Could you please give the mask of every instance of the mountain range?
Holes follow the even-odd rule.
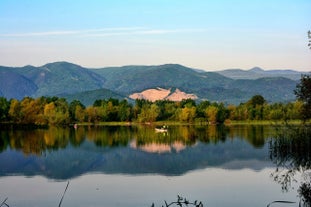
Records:
[[[302,73],[294,70],[277,70],[267,71],[257,67],[249,70],[231,69],[214,72],[208,72],[191,68],[176,64],[169,64],[154,66],[133,66],[111,67],[96,69],[85,68],[78,65],[66,62],[56,62],[37,67],[32,66],[16,67],[10,67],[0,66],[0,95],[9,99],[13,98],[17,99],[21,99],[26,96],[36,97],[43,96],[55,96],[64,97],[70,101],[75,99],[79,100],[86,105],[90,105],[97,99],[105,99],[109,98],[126,99],[131,100],[130,95],[137,93],[141,93],[146,90],[162,88],[173,92],[177,90],[185,94],[192,94],[197,97],[197,100],[207,100],[227,103],[238,104],[246,101],[255,95],[260,94],[269,102],[282,102],[291,101],[295,99],[293,91],[298,83]]]

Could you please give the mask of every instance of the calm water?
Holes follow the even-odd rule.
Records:
[[[170,126],[167,133],[157,133],[152,126],[131,126],[117,127],[79,127],[75,130],[71,129],[55,128],[31,130],[1,130],[0,149],[0,204],[7,197],[6,203],[11,207],[26,206],[46,206],[57,207],[69,180],[69,185],[62,203],[61,207],[94,206],[108,207],[121,206],[151,206],[152,202],[157,206],[164,205],[164,199],[168,202],[176,201],[177,195],[181,195],[193,201],[198,200],[203,202],[204,206],[217,207],[257,206],[263,207],[275,200],[284,200],[298,202],[290,206],[298,206],[299,199],[297,191],[308,169],[289,176],[291,184],[285,183],[280,178],[290,170],[280,164],[283,155],[272,150],[275,131],[274,127],[262,126],[201,127],[187,126]]]

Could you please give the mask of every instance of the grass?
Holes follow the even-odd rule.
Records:
[[[226,125],[284,125],[288,124],[295,125],[301,125],[302,123],[302,121],[300,120],[290,120],[285,122],[284,120],[244,120],[242,121],[231,121]],[[307,124],[309,123],[310,125],[311,121],[310,120]]]
[[[193,125],[208,125],[208,123],[206,122],[198,122],[200,121],[190,122],[170,121],[165,121],[147,122],[143,123],[139,122],[132,121],[134,122],[107,122],[89,123],[87,122],[79,123],[76,125],[83,126],[127,126],[144,125],[161,126],[165,125],[170,126],[174,126]],[[284,125],[288,124],[295,125],[301,125],[303,121],[299,120],[290,120],[286,122],[283,120],[250,120],[236,121],[228,120],[223,124],[228,125]],[[311,120],[305,123],[307,124],[311,124]]]

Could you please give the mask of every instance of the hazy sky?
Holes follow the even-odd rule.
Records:
[[[72,62],[87,67],[95,67],[133,65],[156,65],[168,63],[177,63],[190,67],[210,70],[216,70],[228,68],[238,68],[247,69],[257,66],[267,69],[294,69],[304,71],[311,71],[311,51],[308,47],[307,31],[311,29],[311,0],[169,0],[40,0],[0,0],[0,65],[13,66],[35,65],[39,66],[49,62],[62,61]]]

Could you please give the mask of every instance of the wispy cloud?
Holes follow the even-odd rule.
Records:
[[[0,34],[0,37],[24,37],[57,36],[72,36],[97,37],[112,36],[139,35],[160,35],[172,33],[185,33],[198,32],[207,31],[204,29],[152,29],[141,27],[120,27],[118,28],[107,28],[97,29],[77,30],[73,30],[51,31],[38,32],[20,33],[14,33]]]

